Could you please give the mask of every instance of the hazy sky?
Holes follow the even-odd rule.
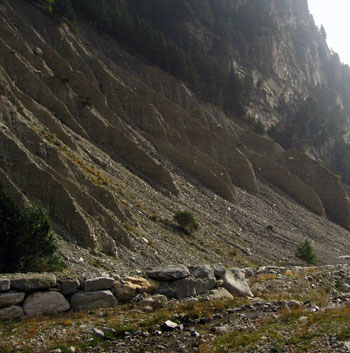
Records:
[[[349,19],[350,13],[350,0],[308,0],[310,13],[312,14],[319,28],[322,23],[327,33],[327,42],[329,47],[338,53],[342,62],[350,65],[350,41],[349,37],[350,33],[350,23]]]

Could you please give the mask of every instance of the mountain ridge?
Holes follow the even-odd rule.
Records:
[[[346,255],[350,245],[348,231],[327,220],[326,215],[346,228],[350,227],[349,198],[336,176],[301,152],[286,151],[271,139],[254,133],[249,122],[198,98],[184,83],[146,61],[129,53],[110,36],[96,30],[85,22],[76,22],[74,26],[63,19],[58,20],[24,0],[2,1],[1,12],[1,42],[0,77],[3,90],[1,97],[1,124],[0,137],[1,149],[0,180],[16,200],[37,200],[48,208],[57,233],[67,241],[62,247],[69,258],[82,246],[81,255],[92,266],[94,254],[106,254],[121,267],[148,266],[166,263],[224,262],[230,265],[263,264],[267,261],[293,263],[296,244],[306,237],[313,240],[321,262],[337,262],[340,255]],[[172,223],[172,216],[178,209],[190,208],[200,221],[201,229],[194,237],[183,237]],[[315,177],[311,179],[299,172],[302,165]],[[300,203],[314,211],[316,215],[302,207]],[[300,155],[301,163],[293,165]]]

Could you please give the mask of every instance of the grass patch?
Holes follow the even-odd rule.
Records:
[[[256,352],[258,347],[265,341],[278,353],[280,347],[293,347],[295,352],[306,352],[313,351],[319,343],[315,342],[331,336],[335,337],[337,341],[344,341],[350,338],[349,322],[350,318],[350,307],[320,311],[315,313],[306,312],[300,309],[284,311],[279,314],[278,318],[274,319],[261,319],[256,326],[256,329],[237,331],[237,330],[215,338],[212,342],[204,344],[201,348],[201,353],[218,352]],[[305,322],[298,321],[301,316],[308,318]]]

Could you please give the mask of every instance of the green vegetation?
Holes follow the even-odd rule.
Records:
[[[0,273],[25,272],[32,272],[51,271],[61,269],[63,264],[56,254],[57,248],[54,237],[53,232],[49,223],[49,218],[46,210],[39,206],[33,206],[22,211],[4,191],[0,185],[0,221],[1,225],[0,234]]]
[[[315,265],[317,261],[317,258],[313,248],[311,244],[308,240],[306,240],[300,244],[299,245],[297,248],[296,253],[295,252],[296,257],[308,263],[308,264],[312,264]]]
[[[173,217],[174,219],[178,224],[181,230],[185,232],[187,234],[191,234],[199,229],[199,225],[197,221],[192,213],[186,210],[182,211],[177,211]]]
[[[341,309],[332,309],[315,313],[308,312],[298,309],[290,311],[284,311],[278,315],[277,319],[261,319],[256,329],[244,330],[241,332],[236,331],[217,337],[211,343],[202,345],[201,352],[205,353],[214,352],[256,352],[258,347],[262,345],[261,342],[265,339],[269,344],[271,352],[278,352],[285,351],[284,346],[293,347],[295,352],[314,352],[317,346],[317,340],[321,340],[325,335],[335,337],[340,341],[346,340],[350,337],[347,322],[350,316],[349,308]],[[304,322],[297,321],[302,317],[306,318]],[[289,335],[284,334],[287,330]]]

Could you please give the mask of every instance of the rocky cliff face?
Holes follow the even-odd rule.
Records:
[[[326,214],[343,227],[350,229],[349,200],[339,181],[303,154],[295,156],[268,138],[254,134],[241,120],[227,116],[217,108],[199,101],[185,85],[167,74],[124,51],[116,41],[81,22],[71,26],[63,20],[54,19],[27,1],[11,0],[0,3],[0,180],[10,194],[21,204],[38,201],[48,208],[57,233],[64,239],[79,246],[110,255],[123,265],[131,267],[162,263],[197,263],[202,261],[247,264],[247,255],[252,262],[279,261],[292,262],[295,245],[304,237],[313,238],[321,258],[335,260],[340,251],[350,250],[347,230],[325,220]],[[258,94],[249,102],[250,112],[256,111],[270,122],[277,119],[276,111],[281,100],[290,105],[296,95],[307,94],[306,83],[322,83],[324,79],[316,59],[321,48],[306,53],[305,70],[300,70],[288,28],[313,25],[305,7],[305,1],[283,2],[283,8],[274,1],[266,1],[269,14],[278,25],[280,33],[286,33],[278,41],[269,36],[260,40],[258,50],[265,50],[272,70],[269,78],[255,69],[249,71],[231,58],[232,66],[244,75],[251,75]],[[193,238],[182,238],[171,221],[175,210],[190,208],[201,222],[201,231]],[[325,43],[320,41],[319,45],[330,55]],[[325,188],[337,191],[325,195]],[[319,179],[317,172],[325,176]]]

